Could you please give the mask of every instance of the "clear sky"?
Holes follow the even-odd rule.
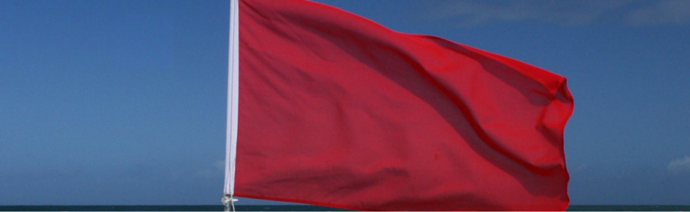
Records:
[[[0,0],[0,205],[220,204],[222,194],[225,124],[229,1],[223,0]],[[319,0],[373,20],[397,31],[437,36],[514,58],[546,69],[566,77],[575,100],[575,111],[566,128],[565,148],[571,180],[569,187],[572,204],[690,204],[690,69],[690,0],[583,0],[563,1],[541,0],[519,1],[489,0],[407,0],[385,1]],[[260,204],[264,202],[243,199],[239,204]]]

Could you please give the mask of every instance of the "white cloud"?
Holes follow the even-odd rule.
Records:
[[[637,26],[662,25],[681,25],[690,24],[690,1],[684,0],[661,0],[655,1],[633,0],[588,0],[566,1],[539,0],[505,1],[486,1],[468,0],[466,1],[451,1],[441,5],[426,13],[427,17],[435,19],[448,19],[454,21],[457,25],[466,26],[506,22],[533,22],[563,25],[573,25],[610,24]]]
[[[682,173],[690,173],[690,156],[686,156],[683,158],[677,159],[670,162],[667,167],[668,171],[675,174]]]

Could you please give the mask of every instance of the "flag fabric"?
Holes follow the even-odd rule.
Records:
[[[564,77],[512,59],[432,36],[406,34],[393,31],[371,21],[333,7],[303,0],[239,0],[239,84],[236,158],[234,174],[234,196],[294,202],[357,210],[565,210],[569,203],[567,188],[569,178],[566,168],[563,141],[565,125],[573,110],[573,101]]]

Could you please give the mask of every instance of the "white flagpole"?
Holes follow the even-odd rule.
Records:
[[[226,210],[230,210],[234,211],[234,206],[233,202],[238,200],[233,198],[234,190],[235,170],[237,139],[238,108],[239,82],[239,19],[238,0],[230,0],[230,12],[229,35],[229,53],[228,76],[228,100],[227,107],[226,140],[226,159],[225,174],[223,203],[226,207]]]

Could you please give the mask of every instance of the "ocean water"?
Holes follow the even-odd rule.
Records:
[[[163,205],[157,206],[153,205],[139,206],[111,206],[95,205],[93,206],[0,206],[0,211],[224,211],[223,205]],[[571,205],[567,211],[690,211],[690,205]],[[341,209],[307,205],[235,205],[236,211],[346,211]]]

